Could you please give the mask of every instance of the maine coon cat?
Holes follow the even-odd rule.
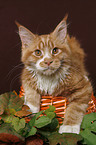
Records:
[[[90,82],[88,78],[88,74],[86,71],[84,64],[84,60],[85,54],[79,43],[76,39],[75,37],[70,37],[67,32],[67,25],[66,23],[67,15],[57,26],[53,32],[47,35],[38,35],[34,34],[28,30],[28,29],[23,26],[19,24],[17,24],[19,29],[19,34],[21,39],[22,45],[22,61],[24,64],[24,69],[23,69],[21,78],[23,87],[25,92],[25,104],[27,104],[30,108],[33,113],[39,112],[40,108],[40,99],[41,95],[62,96],[67,97],[68,101],[70,102],[68,108],[67,108],[63,125],[60,126],[59,132],[62,133],[64,132],[79,133],[80,129],[80,125],[84,114],[88,105],[92,91],[91,83]]]

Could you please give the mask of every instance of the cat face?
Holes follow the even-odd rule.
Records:
[[[51,40],[48,35],[46,37],[42,37],[41,35],[41,40],[37,46],[36,48],[31,55],[33,58],[34,56],[35,62],[34,60],[35,69],[39,72],[44,73],[42,74],[48,75],[52,74],[60,68],[63,55],[62,57],[62,50],[54,46],[54,44]]]
[[[30,71],[35,71],[39,73],[41,73],[45,75],[49,75],[53,74],[60,69],[65,66],[66,68],[66,63],[68,63],[70,50],[66,42],[67,40],[67,32],[66,17],[65,17],[51,34],[45,35],[41,35],[39,36],[34,34],[24,27],[20,25],[18,26],[19,28],[19,33],[22,43],[22,60],[25,65],[26,68]]]

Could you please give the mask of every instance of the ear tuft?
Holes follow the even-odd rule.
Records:
[[[67,35],[67,26],[66,21],[68,17],[68,14],[66,14],[66,15],[62,21],[58,24],[53,33],[55,36],[55,38],[56,36],[58,40],[62,43],[63,43]]]
[[[68,15],[67,13],[63,19],[65,21],[67,21],[68,17]]]
[[[21,26],[15,19],[15,23],[19,29],[20,25]]]

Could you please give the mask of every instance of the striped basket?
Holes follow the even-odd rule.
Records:
[[[59,122],[59,124],[61,124],[64,118],[67,106],[69,103],[67,99],[67,98],[60,96],[56,97],[50,96],[43,96],[42,95],[41,100],[40,110],[45,110],[49,108],[49,105],[51,105],[55,106],[56,109],[55,112],[57,114],[57,118]],[[86,111],[86,114],[93,113],[91,112],[96,112],[96,99],[94,95],[92,94],[91,98],[88,104],[89,105]],[[21,88],[19,95],[21,97],[25,96],[24,95],[24,91],[22,87]]]

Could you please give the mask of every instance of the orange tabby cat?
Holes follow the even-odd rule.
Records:
[[[25,93],[25,104],[27,104],[30,108],[33,113],[39,112],[40,108],[40,99],[41,95],[62,96],[67,97],[67,98],[70,103],[67,109],[64,120],[63,125],[60,126],[59,133],[67,132],[76,133],[78,134],[80,130],[80,125],[84,114],[88,105],[92,91],[91,83],[90,82],[88,78],[88,74],[85,69],[84,63],[84,59],[85,55],[84,52],[80,46],[79,42],[73,37],[69,38],[71,37],[67,34],[67,25],[66,23],[67,15],[59,24],[52,33],[51,33],[47,35],[39,35],[34,34],[27,29],[23,26],[18,24],[19,32],[20,37],[22,42],[22,61],[24,64],[24,68],[23,70],[21,80],[22,78],[22,83]]]

